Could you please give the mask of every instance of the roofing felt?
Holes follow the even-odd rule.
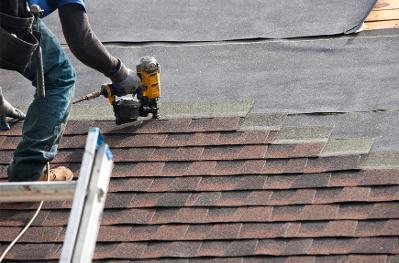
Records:
[[[215,41],[237,39],[276,38],[301,37],[339,34],[355,32],[359,28],[377,0],[282,0],[278,1],[270,0],[254,0],[250,1],[240,0],[220,1],[204,0],[200,1],[192,0],[186,0],[183,5],[179,0],[150,1],[128,0],[119,0],[113,1],[101,0],[87,2],[87,10],[94,30],[101,40],[107,42],[138,42],[161,41],[181,42],[192,41]],[[48,23],[62,40],[62,31],[58,21],[58,16],[53,14],[49,19]]]
[[[284,119],[279,115],[268,127],[270,116],[252,115],[246,118],[228,117],[192,119],[145,120],[117,127],[110,121],[73,120],[67,125],[66,134],[54,163],[67,165],[78,175],[85,134],[90,126],[100,126],[113,152],[115,163],[95,254],[95,260],[169,262],[307,262],[397,262],[399,258],[399,165],[397,155],[386,153],[382,159],[377,158],[383,153],[369,153],[373,140],[369,138],[356,138],[346,141],[331,139],[331,127],[283,127]],[[60,253],[71,202],[46,202],[44,209],[28,232],[9,254],[8,259],[18,261],[34,260],[43,261],[56,260]],[[32,214],[37,204],[1,204],[0,209],[0,252],[13,239]],[[0,133],[0,177],[5,180],[5,169],[20,138],[20,123],[9,131]],[[383,163],[388,157],[392,158],[390,163]]]
[[[358,35],[331,39],[287,40],[194,45],[157,45],[133,47],[117,46],[110,46],[109,51],[117,57],[122,57],[127,65],[135,65],[138,58],[146,54],[155,56],[161,65],[162,91],[162,101],[171,102],[234,100],[245,98],[254,99],[254,112],[293,112],[297,113],[366,111],[380,109],[399,109],[399,94],[396,90],[399,77],[399,29],[387,32],[381,30],[379,34],[365,33]],[[28,91],[21,94],[20,89],[33,91],[30,82],[9,72],[3,71],[0,85],[4,88],[6,97],[16,105],[26,104],[32,96]],[[77,97],[99,89],[99,83],[110,81],[101,74],[77,61],[74,57],[73,62],[78,74]],[[97,100],[91,103],[106,105],[107,100]]]

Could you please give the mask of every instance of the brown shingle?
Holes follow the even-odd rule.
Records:
[[[348,221],[333,221],[311,222],[302,222],[298,233],[296,237],[340,237],[338,236],[349,237],[354,236],[355,231],[358,223],[357,221],[352,221],[346,220]]]
[[[356,228],[356,232],[355,232],[357,236],[363,236],[367,237],[376,236],[387,236],[394,235],[399,236],[399,220],[378,220],[374,221],[359,221],[359,222]]]
[[[191,241],[193,242],[152,242],[148,244],[141,258],[149,258],[170,257],[179,257],[183,258],[188,257],[193,257],[197,255],[202,242]]]
[[[143,224],[151,222],[151,218],[153,218],[155,211],[148,209],[113,209],[111,210],[105,210],[103,214],[102,221],[102,225],[107,225],[128,224]],[[51,220],[52,215],[51,213],[46,222]],[[65,214],[63,212],[60,217]]]
[[[303,207],[303,209],[300,216],[304,219],[319,220],[336,218],[339,210],[339,207],[336,205],[317,205],[319,206],[312,205],[308,205]]]
[[[166,162],[163,167],[162,170],[162,175],[167,176],[180,176],[188,174],[188,171],[192,163],[190,162]]]
[[[126,163],[116,163],[112,174],[112,177],[146,177],[161,176],[163,175],[161,171],[164,169],[165,163],[161,162],[151,162],[139,163],[133,162],[130,162]]]
[[[359,169],[360,159],[360,155],[356,155],[352,156],[339,156],[335,157],[313,158],[309,158],[305,170],[306,173],[317,173],[329,171],[333,171],[350,170]]]
[[[154,179],[148,178],[117,178],[119,179],[112,180],[110,183],[109,188],[109,192],[123,192],[121,191],[128,192],[144,192],[149,190],[150,186],[152,186]]]
[[[51,259],[55,259],[60,256],[55,254],[60,250],[62,245],[50,243],[27,244],[16,244],[13,248],[7,255],[6,259],[15,259],[23,261],[34,260],[42,260],[46,261]],[[6,248],[2,248],[2,250]]]
[[[253,162],[251,161],[245,161],[239,160],[241,161],[218,161],[214,172],[215,175],[234,175],[239,174],[244,170],[245,166],[248,162]]]
[[[352,252],[355,253],[371,253],[375,254],[392,253],[393,249],[398,246],[398,237],[375,237],[371,238],[361,238],[357,239],[353,247]]]
[[[238,222],[244,218],[248,215],[249,215],[248,210],[244,208],[209,208],[208,213],[206,217],[205,222],[209,223],[212,222]]]
[[[240,118],[236,117],[228,117],[224,118],[220,118],[202,119],[193,119],[190,124],[189,129],[192,131],[199,132],[220,131],[235,131],[239,130],[240,124]]]
[[[40,242],[45,243],[58,242],[62,242],[64,237],[62,234],[64,230],[63,227],[43,227],[31,226],[25,233],[21,238],[19,242],[26,243],[36,243]],[[18,234],[19,234],[23,227],[11,227],[0,227],[0,242],[9,242],[13,241]]]
[[[127,242],[123,242],[121,243],[100,243],[96,245],[96,250],[94,255],[94,259],[114,258],[121,259],[137,259],[141,258],[148,245],[146,242],[133,242],[135,243]]]
[[[388,169],[383,170],[365,170],[354,172],[355,171],[347,172],[349,171],[333,173],[329,182],[329,186],[358,186],[365,185],[363,186],[378,185],[393,185],[398,184],[399,180],[399,171],[395,169]]]
[[[310,189],[301,189],[297,190],[274,190],[270,200],[269,205],[274,205],[301,204],[312,203],[314,199],[315,193],[316,195],[316,190]]]
[[[213,256],[220,257],[225,255],[225,251],[227,248],[229,244],[229,242],[212,241],[210,242],[203,242],[198,253],[199,256]]]
[[[1,209],[0,212],[0,226],[21,226],[26,224],[30,219],[33,215],[33,211],[25,210],[11,210]],[[42,213],[39,213],[34,222],[34,225],[40,225],[46,220],[50,213],[49,211],[42,211]]]
[[[317,239],[313,240],[312,246],[310,247],[309,252],[311,254],[317,254],[321,255],[326,254],[324,255],[333,254],[348,254],[352,253],[353,248],[356,243],[357,239],[338,239],[328,238],[324,238],[322,239]],[[363,253],[367,253],[367,251],[363,251]]]
[[[197,135],[194,133],[177,133],[175,134],[170,134],[166,135],[166,139],[162,145],[162,146],[173,147],[189,146],[198,145],[202,145],[198,143],[196,143],[197,141],[195,137]],[[213,137],[215,134],[216,133],[212,133]]]
[[[135,148],[133,151],[128,149],[113,149],[112,151],[113,157],[115,162],[135,162],[148,161],[151,156],[152,156],[154,152],[154,148]]]
[[[288,227],[288,223],[245,223],[242,227],[240,232],[239,235],[240,238],[253,239],[259,239],[270,238],[279,237],[283,236],[286,231]]]
[[[168,225],[170,224],[166,225],[159,226],[156,233],[152,239],[155,240],[183,240],[188,230],[189,226],[190,225]]]
[[[315,198],[314,202],[319,204],[339,202],[343,202],[364,201],[369,201],[370,187],[344,187],[341,188],[318,189]]]
[[[256,249],[256,255],[272,255],[276,256],[283,255],[290,255],[307,254],[309,248],[312,244],[312,239],[302,239],[298,240],[292,239],[266,239],[260,241]]]
[[[362,170],[361,162],[368,157],[358,155],[318,157],[331,133],[331,128],[284,128],[283,133],[263,130],[240,130],[240,118],[147,120],[115,127],[114,123],[109,121],[72,121],[68,127],[58,155],[55,161],[67,165],[78,175],[87,127],[100,126],[113,152],[115,163],[96,248],[95,259],[113,262],[140,260],[148,262],[273,262],[295,263],[302,262],[394,262],[399,251],[398,237],[399,221],[399,177],[397,169],[382,169]],[[9,256],[13,259],[46,261],[58,259],[71,205],[69,202],[46,202],[44,209],[26,235]],[[4,249],[4,243],[10,241],[31,216],[38,204],[1,204],[0,212],[0,250]],[[6,179],[6,167],[21,136],[18,129],[0,133],[0,178]],[[28,249],[36,251],[31,258]],[[18,137],[7,137],[14,133]]]
[[[183,147],[181,148],[157,148],[153,151],[151,156],[148,156],[142,160],[140,161],[194,161],[199,159],[204,150],[203,147]]]
[[[106,136],[105,134],[104,139],[111,148],[121,148],[144,147],[157,147],[163,145],[164,141],[166,140],[167,136],[166,134],[147,134],[123,135],[111,134]],[[66,145],[65,140],[63,145]]]
[[[224,256],[240,256],[253,255],[258,245],[258,241],[256,240],[248,240],[246,241],[235,241],[229,242],[227,247],[224,252]]]

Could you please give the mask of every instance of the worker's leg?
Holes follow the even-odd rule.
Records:
[[[45,85],[45,91],[46,95],[45,99],[35,98],[28,110],[25,122],[23,128],[23,138],[21,142],[14,153],[14,158],[8,169],[9,181],[36,181],[42,173],[46,162],[53,160],[57,152],[58,143],[63,133],[67,120],[69,114],[76,76],[74,71],[67,57],[55,36],[49,31],[42,21],[40,30],[42,34],[41,43],[43,51],[43,57]],[[34,61],[31,66],[22,73],[25,77],[29,79],[35,84],[36,76],[35,66]]]

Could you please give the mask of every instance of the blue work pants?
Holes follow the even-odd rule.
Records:
[[[76,78],[75,72],[68,58],[57,39],[45,25],[42,21],[40,21],[41,43],[43,54],[45,89],[46,97],[42,99],[35,97],[28,110],[26,118],[23,127],[23,137],[14,154],[12,163],[8,166],[8,177],[9,181],[35,181],[42,175],[46,162],[53,160],[57,152],[58,144],[63,134],[70,110]],[[36,66],[33,59],[32,64],[21,74],[28,79],[36,86]]]

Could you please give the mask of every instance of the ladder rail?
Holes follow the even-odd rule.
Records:
[[[13,182],[11,183],[0,183],[0,203],[4,203],[29,202],[52,201],[57,201],[72,200],[74,195],[76,186],[76,182]]]
[[[88,198],[87,198],[90,192],[89,185],[94,171],[93,167],[97,165],[95,162],[106,152],[101,152],[101,154],[97,151],[98,147],[101,150],[104,145],[103,143],[102,136],[98,128],[90,128],[88,135],[78,182],[76,188],[73,204],[69,218],[63,246],[59,263],[60,262],[84,262],[82,261],[73,261],[74,251],[79,237],[85,229],[81,229],[81,224],[84,217],[84,211]],[[108,177],[108,182],[111,175],[111,170],[108,174],[101,174]],[[96,222],[97,226],[99,227],[100,222]],[[98,238],[96,234],[95,239]],[[110,162],[112,162],[111,158]]]
[[[73,253],[72,262],[91,262],[94,252],[104,207],[110,179],[110,177],[113,167],[113,162],[109,158],[105,152],[109,151],[108,146],[103,144],[99,149],[96,160],[94,164],[93,171],[89,185],[89,189],[81,219]]]

